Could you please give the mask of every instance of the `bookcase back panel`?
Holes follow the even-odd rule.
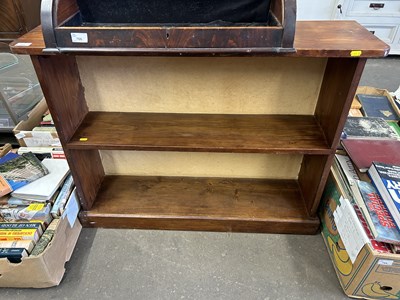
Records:
[[[241,57],[146,57],[78,56],[77,59],[88,106],[91,111],[148,112],[203,113],[266,114],[299,114],[312,115],[314,112],[326,63],[326,58]]]
[[[303,156],[299,154],[290,155],[227,153],[168,152],[146,151],[100,151],[104,168],[107,175],[112,175],[116,174],[121,175],[156,176],[184,176],[207,177],[256,178],[293,179],[297,179]]]

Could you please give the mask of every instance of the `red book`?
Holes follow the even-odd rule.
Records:
[[[373,161],[394,165],[400,165],[400,141],[396,140],[366,140],[346,139],[341,141],[344,148],[358,169],[362,172],[366,172],[371,166]]]

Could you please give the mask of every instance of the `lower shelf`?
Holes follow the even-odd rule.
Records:
[[[133,228],[147,229],[246,232],[279,233],[313,234],[317,232],[319,225],[319,218],[309,218],[296,180],[235,179],[217,178],[161,177],[115,176],[106,176],[100,189],[96,200],[92,208],[81,213],[81,220],[86,227]]]

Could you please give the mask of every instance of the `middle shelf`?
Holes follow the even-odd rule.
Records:
[[[89,112],[67,145],[69,149],[137,150],[158,151],[228,152],[277,153],[330,154],[332,151],[325,138],[323,132],[314,116],[310,115],[273,115],[209,114],[153,113]]]

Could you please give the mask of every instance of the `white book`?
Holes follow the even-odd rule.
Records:
[[[12,194],[12,196],[18,198],[22,199],[40,201],[44,202],[51,199],[54,194],[70,172],[68,164],[66,160],[58,159],[44,159],[42,162],[45,167],[49,170],[49,174],[46,175],[16,190]]]

